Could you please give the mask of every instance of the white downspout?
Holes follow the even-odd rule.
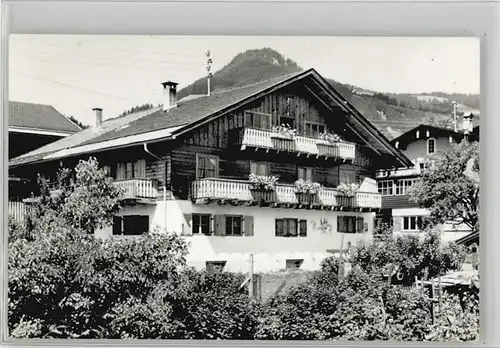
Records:
[[[165,208],[164,215],[164,227],[166,230],[167,225],[167,221],[166,204],[166,183],[164,183],[163,188],[163,194],[164,210]],[[145,152],[155,158],[161,161],[163,160],[162,158],[152,153],[148,148],[148,143],[143,143],[143,147]]]

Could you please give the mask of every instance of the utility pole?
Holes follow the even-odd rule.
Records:
[[[255,255],[251,254],[249,256],[249,277],[248,288],[250,300],[254,298],[254,256]]]
[[[213,60],[211,56],[211,53],[209,49],[205,50],[206,60],[207,80],[207,95],[210,96],[211,89],[210,86],[210,80],[212,76],[212,72],[211,71]]]
[[[454,128],[454,132],[457,132],[457,103],[456,101],[452,101],[453,109],[453,116]]]

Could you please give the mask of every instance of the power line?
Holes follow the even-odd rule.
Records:
[[[12,70],[9,70],[10,72],[21,75],[25,76],[50,83],[61,85],[67,87],[85,91],[88,92],[101,95],[112,98],[123,100],[130,101],[130,99],[110,94],[94,90],[81,87],[63,82],[58,81],[45,78],[38,76],[20,72]]]

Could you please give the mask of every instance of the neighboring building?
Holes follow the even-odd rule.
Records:
[[[65,167],[73,167],[78,160],[94,156],[126,192],[125,205],[112,225],[96,232],[99,237],[139,234],[157,226],[169,232],[179,233],[190,242],[189,264],[199,268],[215,265],[234,271],[247,271],[250,253],[254,255],[255,272],[290,268],[315,269],[324,257],[344,249],[351,243],[371,238],[376,213],[381,207],[381,196],[376,190],[375,169],[408,166],[412,163],[314,70],[312,69],[250,85],[177,101],[176,93],[177,83],[163,82],[165,97],[164,107],[134,113],[102,122],[102,109],[96,109],[96,126],[12,160],[10,171],[32,178],[39,172],[52,179],[61,162]],[[248,177],[252,174],[279,177],[274,192],[253,191]],[[294,183],[299,178],[321,183],[323,187],[315,196],[296,195]],[[335,188],[339,183],[361,183],[360,191],[351,198],[341,197]],[[271,127],[287,123],[298,132],[291,139]],[[344,142],[334,143],[319,139],[319,133],[326,131],[340,135]]]
[[[55,108],[49,105],[10,101],[9,104],[9,125],[8,129],[9,155],[9,159],[19,156],[51,143],[80,131],[81,128],[55,109]],[[11,201],[15,201],[19,195],[25,195],[27,187],[24,181],[16,177],[9,177],[9,196]]]
[[[420,125],[408,131],[391,141],[395,147],[401,150],[414,164],[412,168],[401,168],[390,170],[379,170],[376,175],[378,190],[382,195],[382,212],[378,215],[379,221],[387,223],[392,226],[395,234],[406,233],[415,233],[419,231],[419,227],[425,217],[429,215],[428,209],[420,207],[417,203],[411,201],[408,190],[418,178],[428,157],[438,151],[447,150],[454,143],[459,143],[465,137],[464,133],[456,132],[452,129],[438,127],[427,125]],[[455,240],[464,236],[471,232],[470,228],[463,224],[458,225],[444,224],[441,232],[443,241]],[[479,125],[474,128],[469,127],[468,141],[479,141]],[[473,115],[464,117],[465,124]]]
[[[55,109],[55,108],[49,105],[9,101],[9,159],[19,156],[82,130],[81,128]]]

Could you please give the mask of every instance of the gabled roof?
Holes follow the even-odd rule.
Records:
[[[351,105],[325,80],[313,69],[301,72],[285,75],[268,80],[232,89],[215,91],[209,96],[199,96],[195,98],[180,100],[177,106],[165,112],[160,108],[152,109],[135,113],[125,116],[104,121],[101,127],[94,129],[88,129],[66,138],[11,160],[10,165],[13,166],[55,159],[120,147],[139,145],[145,142],[160,141],[175,137],[232,110],[236,109],[273,91],[300,80],[314,81],[316,87],[322,90],[322,101],[328,100],[334,108],[342,109],[345,113],[349,114],[348,121],[361,128],[370,137],[369,141],[376,145],[382,151],[395,157],[401,165],[412,166],[411,161],[392,145],[386,137]]]
[[[61,136],[64,136],[78,132],[82,129],[66,117],[56,110],[53,106],[49,105],[10,101],[9,104],[9,131],[16,132],[46,134],[52,133],[56,136],[59,132]]]
[[[453,128],[442,127],[422,124],[418,126],[411,129],[397,137],[391,140],[391,143],[394,144],[398,143],[398,148],[404,149],[409,144],[417,140],[422,139],[428,138],[425,133],[428,129],[431,132],[430,137],[447,137],[451,136],[455,141],[459,141],[464,138],[464,133],[460,132],[455,132]],[[471,140],[478,140],[477,138],[479,127],[480,126],[476,126],[471,134],[470,133]],[[417,130],[419,133],[419,138],[416,137]]]

